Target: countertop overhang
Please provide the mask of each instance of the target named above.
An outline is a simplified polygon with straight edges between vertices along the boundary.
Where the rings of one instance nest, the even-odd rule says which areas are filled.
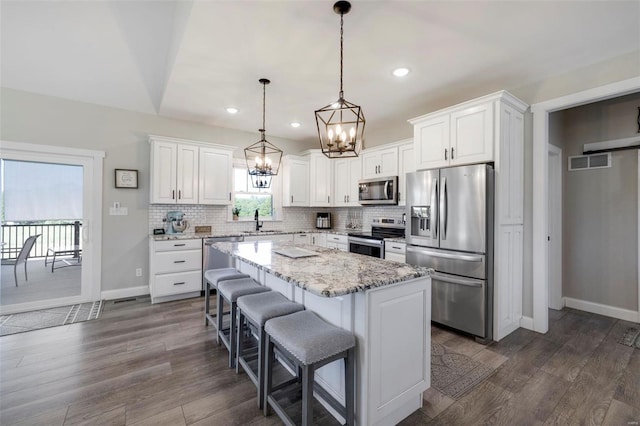
[[[403,263],[332,249],[286,242],[268,241],[241,242],[237,243],[227,242],[212,243],[212,247],[295,285],[316,295],[327,297],[335,297],[423,277],[429,275],[432,269],[414,266]],[[317,253],[312,257],[292,258],[279,254],[273,250],[296,247]]]

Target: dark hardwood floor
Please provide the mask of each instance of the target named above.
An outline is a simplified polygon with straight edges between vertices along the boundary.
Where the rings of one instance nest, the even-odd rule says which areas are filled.
[[[203,298],[153,305],[146,298],[116,304],[109,302],[99,320],[0,337],[0,425],[7,425],[187,425],[281,425],[275,414],[265,419],[257,408],[255,388],[248,378],[227,368],[227,352],[213,342],[213,328],[203,326]],[[572,310],[551,313],[551,329],[545,336],[521,329],[499,342],[485,347],[468,338],[434,327],[432,339],[499,370],[470,393],[456,401],[432,389],[426,391],[424,407],[405,420],[404,425],[427,424],[458,425],[481,424],[517,425],[538,424],[577,424],[638,425],[640,421],[640,351],[616,343],[626,328],[639,325]],[[325,415],[318,424],[336,424]]]

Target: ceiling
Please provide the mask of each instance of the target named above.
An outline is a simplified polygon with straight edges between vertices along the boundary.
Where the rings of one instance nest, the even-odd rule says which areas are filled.
[[[123,109],[255,132],[262,124],[262,87],[257,80],[264,77],[273,81],[266,89],[266,134],[307,142],[316,138],[314,111],[337,100],[339,87],[339,16],[332,11],[332,1],[19,1],[0,0],[1,82],[3,87]],[[426,113],[427,100],[450,90],[481,87],[509,90],[639,50],[640,46],[640,1],[408,1],[352,1],[352,11],[345,16],[344,92],[347,100],[362,106],[367,122],[367,132],[406,124],[406,119]],[[402,65],[412,70],[404,79],[392,76],[391,71]],[[240,112],[231,116],[224,109],[234,105]],[[294,130],[290,122],[298,121],[302,125]]]

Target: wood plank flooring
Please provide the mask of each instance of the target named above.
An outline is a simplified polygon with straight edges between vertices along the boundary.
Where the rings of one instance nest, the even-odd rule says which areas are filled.
[[[257,408],[255,388],[248,378],[227,368],[227,351],[213,342],[213,328],[204,326],[202,297],[150,306],[149,299],[140,298],[134,301],[107,304],[100,320],[0,337],[0,425],[281,425],[275,414],[265,418]],[[623,332],[635,324],[568,309],[550,312],[550,332],[543,335],[520,329],[500,342],[484,347],[471,339],[436,327],[431,328],[433,340],[499,370],[471,393],[456,401],[432,388],[425,392],[424,407],[403,421],[404,425],[432,424],[446,425],[495,424],[502,425],[567,424],[640,425],[640,351],[617,343]],[[318,418],[318,424],[337,424],[325,415]]]

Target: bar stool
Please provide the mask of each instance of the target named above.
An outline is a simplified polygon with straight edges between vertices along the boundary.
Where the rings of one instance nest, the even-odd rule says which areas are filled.
[[[234,268],[219,268],[215,269],[211,269],[206,271],[204,275],[205,279],[205,326],[208,326],[210,322],[213,326],[217,324],[216,318],[210,314],[210,294],[212,289],[217,289],[219,282],[227,280],[242,278],[248,278],[249,275],[240,272]],[[217,306],[216,308],[216,316],[217,314]]]
[[[251,278],[242,278],[238,279],[226,280],[218,284],[217,301],[217,305],[221,315],[217,315],[217,331],[218,343],[222,342],[229,351],[229,368],[234,368],[235,364],[236,350],[237,342],[236,344],[237,299],[242,296],[264,292],[269,292],[270,289],[259,284]],[[224,306],[225,300],[230,306],[230,327],[227,329],[223,329],[223,318]]]
[[[244,296],[237,298],[237,313],[238,317],[237,330],[237,352],[236,373],[242,367],[258,389],[258,405],[262,410],[264,401],[264,362],[266,343],[266,334],[264,328],[265,322],[271,319],[304,310],[304,306],[291,301],[277,291]],[[246,349],[243,334],[243,324],[245,320],[256,330],[258,347]],[[257,358],[257,374],[248,363]]]
[[[295,364],[302,376],[298,378],[302,383],[302,425],[313,425],[313,394],[314,390],[339,413],[344,416],[347,425],[354,425],[355,391],[354,387],[355,373],[355,336],[349,332],[326,322],[311,311],[307,310],[268,320],[265,326],[267,341],[265,360],[266,364],[264,414],[268,416],[270,406],[285,424],[290,425],[295,424],[273,396],[273,392],[295,382],[290,380],[273,387],[273,363],[275,356],[275,348],[285,357]],[[345,404],[343,405],[322,388],[318,386],[314,388],[314,372],[319,368],[338,359],[343,359],[345,364]]]

